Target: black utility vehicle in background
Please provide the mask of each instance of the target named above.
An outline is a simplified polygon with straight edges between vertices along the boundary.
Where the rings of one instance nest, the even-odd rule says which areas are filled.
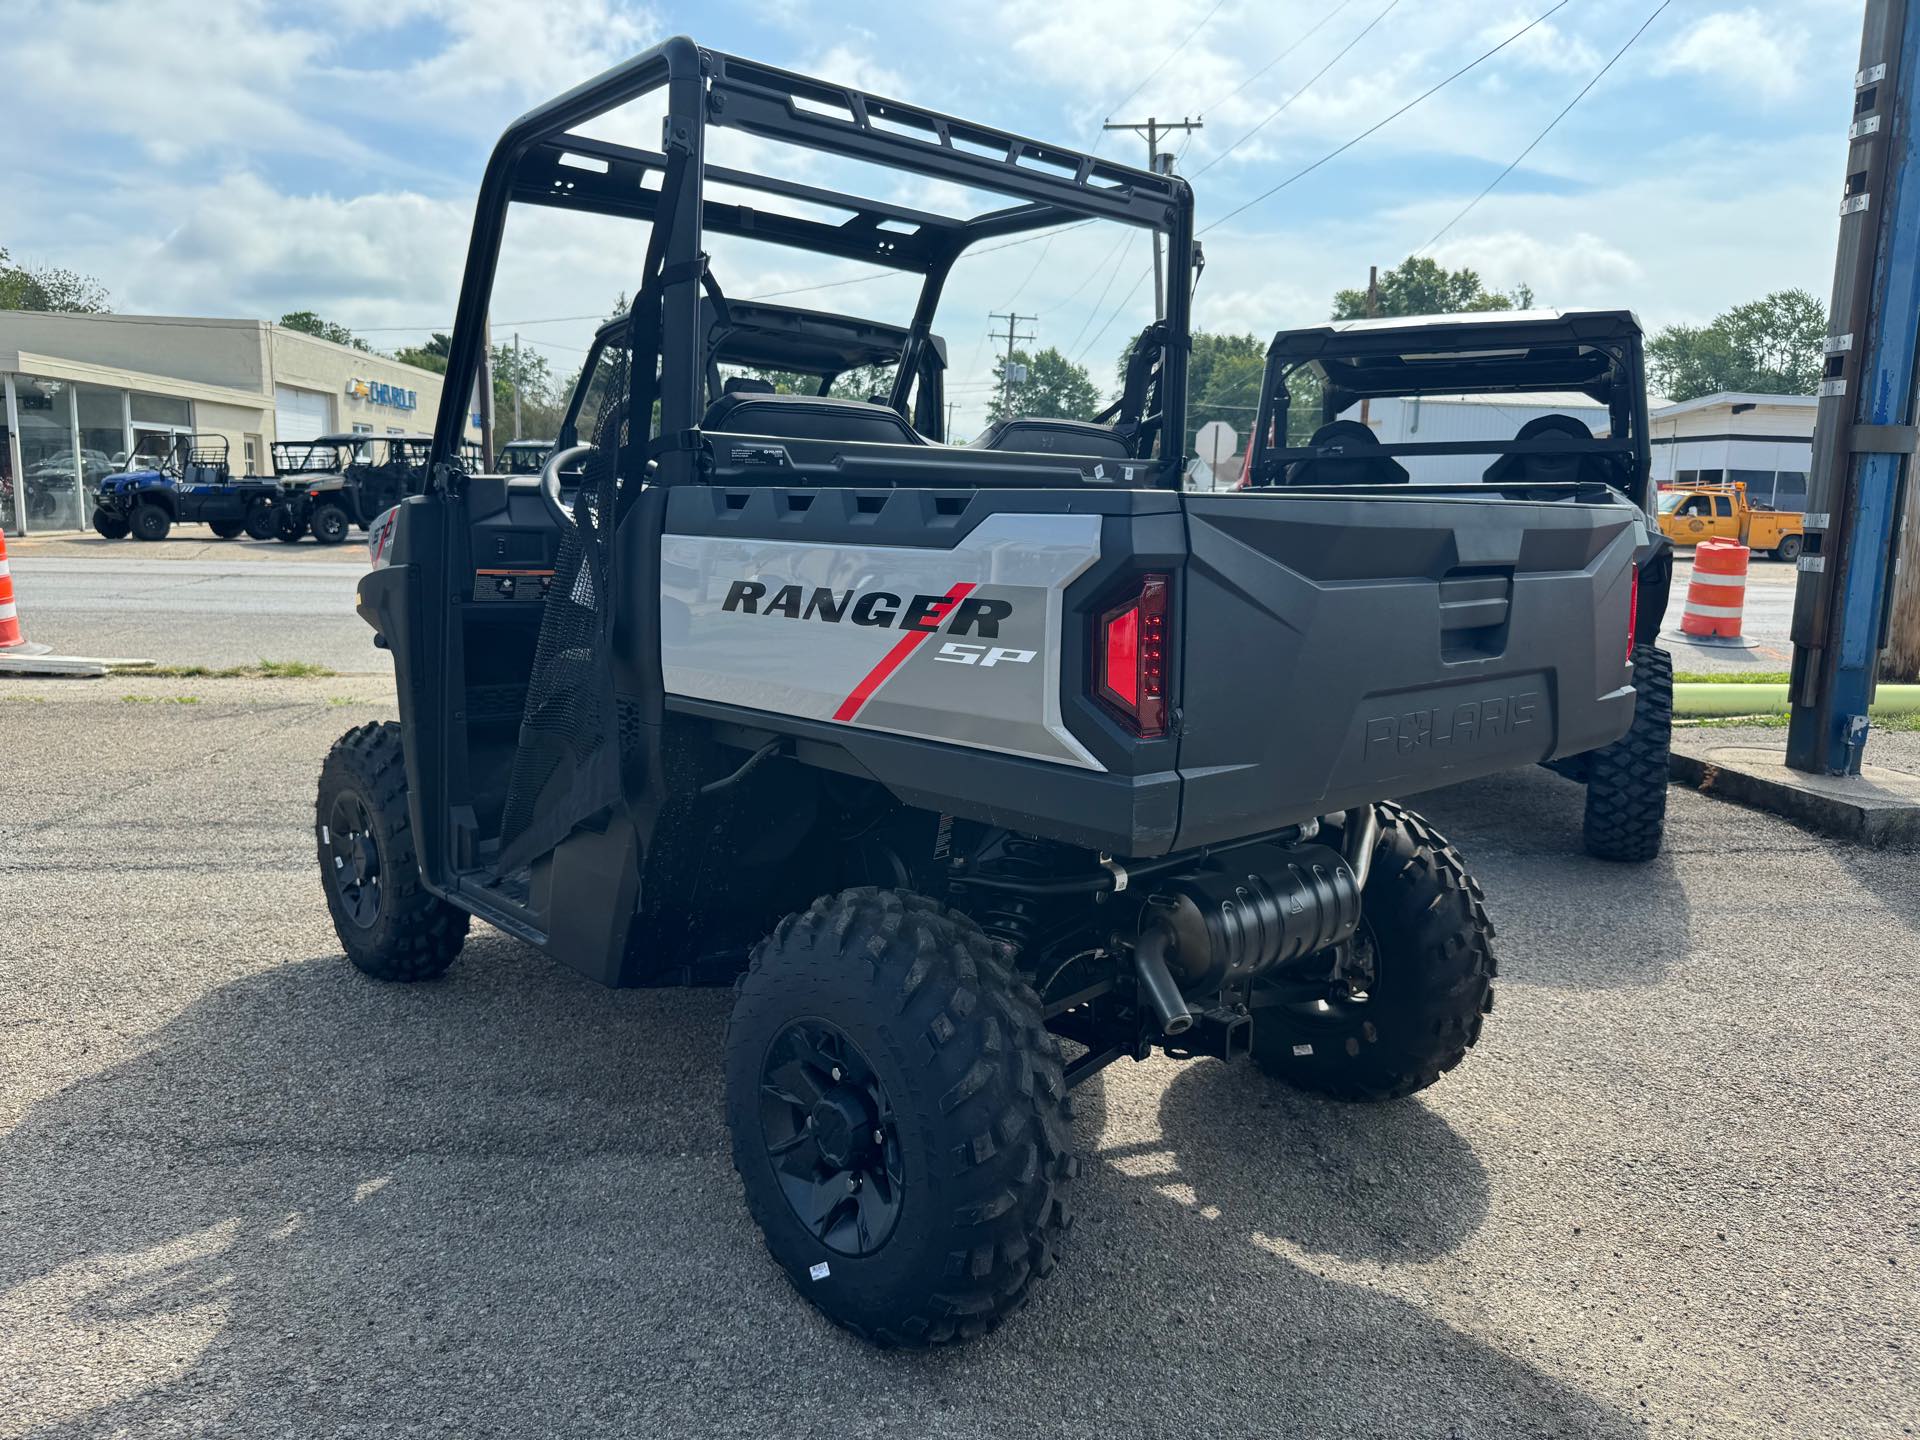
[[[317,542],[330,545],[344,542],[356,526],[364,532],[379,515],[422,487],[431,438],[423,435],[380,435],[350,433],[319,436],[306,444],[315,459],[331,454],[336,458],[326,469],[292,471],[282,477],[277,537],[291,544],[310,532]],[[477,447],[469,447],[468,454],[477,454]]]
[[[346,732],[322,766],[316,803],[317,860],[334,927],[355,966],[383,980],[425,981],[453,964],[475,915],[608,986],[740,975],[724,1045],[726,1111],[747,1206],[795,1289],[833,1319],[882,1344],[927,1345],[983,1334],[1052,1269],[1070,1222],[1075,1174],[1069,1089],[1120,1057],[1245,1057],[1297,1086],[1345,1099],[1382,1100],[1431,1085],[1478,1040],[1495,970],[1483,897],[1456,849],[1392,795],[1611,744],[1632,721],[1631,600],[1640,511],[1607,484],[1497,480],[1460,488],[1278,483],[1251,493],[1184,493],[1193,198],[1187,182],[671,39],[519,119],[497,144],[482,180],[426,483],[385,521],[356,603],[393,660],[400,720]],[[1022,416],[972,447],[938,445],[936,312],[956,261],[1091,223],[1157,232],[1169,255],[1166,311],[1137,340],[1111,424]],[[477,474],[461,453],[509,211],[523,205],[647,224],[625,335],[604,345],[537,481]],[[914,275],[919,290],[881,403],[725,376],[746,308],[726,302],[714,236],[733,257],[756,241]],[[939,194],[939,211],[789,180],[793,146],[824,153],[883,192]],[[665,115],[622,118],[663,139],[657,151],[595,138],[606,112],[645,96]],[[709,162],[706,137],[720,127],[745,132],[768,172]]]
[[[530,439],[519,439],[500,446],[496,468],[499,473],[509,475],[537,475],[553,448],[552,440]]]
[[[1247,456],[1247,481],[1255,486],[1528,485],[1607,486],[1638,506],[1644,522],[1635,567],[1634,724],[1627,734],[1605,748],[1549,760],[1550,769],[1586,786],[1584,845],[1590,855],[1611,861],[1644,862],[1657,856],[1663,839],[1669,775],[1673,671],[1671,656],[1654,643],[1665,618],[1672,575],[1673,547],[1650,518],[1654,504],[1641,325],[1628,311],[1535,311],[1475,313],[1336,322],[1279,333],[1270,348],[1259,414]],[[1464,552],[1461,571],[1443,586],[1442,604],[1476,640],[1450,657],[1462,675],[1498,659],[1515,587],[1512,566],[1479,564]],[[1445,417],[1460,407],[1427,405],[1437,398],[1514,416],[1511,437],[1446,439]],[[1561,409],[1593,410],[1604,406],[1604,419],[1584,420]]]
[[[220,434],[198,433],[174,436],[165,454],[135,454],[128,469],[103,478],[96,493],[92,524],[97,533],[112,540],[131,535],[143,541],[163,540],[176,523],[205,523],[217,538],[232,539],[244,533],[254,539],[268,539],[274,532],[275,484],[257,477],[232,477],[229,466],[229,441]]]

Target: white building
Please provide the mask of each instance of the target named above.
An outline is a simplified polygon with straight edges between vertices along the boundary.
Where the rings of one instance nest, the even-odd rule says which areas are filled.
[[[1655,481],[1662,484],[1745,483],[1750,501],[1784,510],[1804,510],[1818,397],[1722,392],[1666,406],[1651,413],[1652,469]]]
[[[1610,424],[1607,406],[1579,393],[1522,392],[1493,395],[1464,394],[1372,399],[1367,404],[1367,421],[1383,444],[1511,440],[1525,423],[1542,415],[1563,413],[1586,424],[1596,435],[1605,436]],[[1493,458],[1485,454],[1399,457],[1417,482],[1463,483],[1480,481]],[[1343,418],[1360,419],[1358,405],[1344,412]]]
[[[0,310],[0,399],[0,524],[9,534],[84,527],[90,522],[92,489],[131,454],[164,450],[171,435],[195,431],[225,436],[234,474],[271,474],[270,444],[333,432],[404,434],[431,430],[443,387],[441,375],[262,321],[161,316],[78,315]]]

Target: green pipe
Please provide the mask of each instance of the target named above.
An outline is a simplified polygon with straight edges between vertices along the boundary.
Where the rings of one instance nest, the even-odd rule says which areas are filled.
[[[1676,715],[1687,718],[1714,718],[1766,714],[1785,714],[1788,710],[1788,686],[1783,683],[1737,683],[1681,682],[1674,685],[1674,710]],[[1908,684],[1879,686],[1871,714],[1882,717],[1920,713],[1920,685]]]

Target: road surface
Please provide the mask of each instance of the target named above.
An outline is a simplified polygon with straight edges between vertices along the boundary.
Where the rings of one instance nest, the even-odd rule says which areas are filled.
[[[60,653],[148,659],[164,664],[236,665],[269,660],[309,662],[346,673],[390,670],[388,660],[371,644],[371,632],[353,611],[354,584],[366,569],[364,547],[352,543],[323,550],[312,543],[296,547],[193,544],[191,550],[165,541],[149,547],[130,541],[23,541],[8,546],[21,618],[28,640],[52,645]]]
[[[1681,633],[1680,626],[1692,570],[1688,551],[1677,553],[1671,596],[1660,643],[1673,654],[1677,671],[1785,671],[1790,667],[1792,651],[1790,636],[1797,572],[1795,565],[1756,557],[1750,562],[1742,626],[1743,637],[1758,642],[1753,648],[1732,649],[1693,643]]]

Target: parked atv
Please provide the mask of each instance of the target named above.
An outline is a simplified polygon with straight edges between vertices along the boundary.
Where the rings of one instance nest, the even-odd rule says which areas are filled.
[[[1549,768],[1586,786],[1584,841],[1588,854],[1611,861],[1648,862],[1660,852],[1667,801],[1672,708],[1672,657],[1654,643],[1665,617],[1672,574],[1672,545],[1651,519],[1653,500],[1641,327],[1626,311],[1483,313],[1341,322],[1279,333],[1270,349],[1259,416],[1247,457],[1247,479],[1256,486],[1379,486],[1421,481],[1538,494],[1541,486],[1611,489],[1640,509],[1644,522],[1635,553],[1634,723],[1626,735],[1600,749],[1550,759]],[[1463,672],[1501,654],[1510,639],[1509,618],[1534,600],[1510,556],[1479,549],[1463,553],[1458,573],[1442,583],[1441,654]],[[1472,438],[1446,422],[1451,406],[1422,406],[1433,397],[1480,401],[1512,417],[1512,438]],[[1431,745],[1445,747],[1451,717],[1435,714]],[[1604,406],[1599,429],[1565,410],[1593,410]]]
[[[286,457],[289,468],[282,472],[277,534],[282,541],[293,544],[309,532],[318,543],[332,545],[344,542],[356,526],[364,532],[377,516],[420,487],[430,440],[424,436],[380,436],[354,432],[323,435],[292,448]]]
[[[880,1344],[930,1345],[985,1333],[1052,1270],[1071,1220],[1075,1177],[1069,1089],[1120,1057],[1244,1058],[1303,1089],[1377,1101],[1430,1086],[1479,1039],[1495,968],[1483,899],[1457,850],[1393,795],[1614,743],[1633,719],[1629,650],[1639,510],[1608,485],[1273,486],[1247,493],[1183,494],[1194,204],[1187,183],[672,39],[514,122],[484,175],[426,482],[392,514],[356,604],[394,660],[400,720],[351,729],[325,760],[316,801],[317,856],[334,928],[354,965],[384,980],[427,981],[451,966],[476,915],[608,986],[741,975],[724,1044],[726,1108],[746,1204],[795,1288],[829,1317]],[[921,426],[938,299],[954,263],[967,252],[1091,221],[1157,231],[1170,254],[1167,311],[1136,342],[1110,423],[1019,416],[969,448],[930,443]],[[537,481],[475,474],[459,457],[508,210],[515,203],[652,222],[624,338],[603,348]],[[727,382],[723,281],[706,264],[709,233],[895,267],[923,286],[883,403]],[[939,213],[702,162],[714,126],[896,170],[943,197],[993,194],[983,212]],[[1533,603],[1503,616],[1504,643],[1455,662],[1453,592],[1497,565]],[[605,111],[664,91],[663,153],[580,134]],[[796,193],[825,218],[785,213]]]
[[[130,535],[149,542],[164,539],[176,523],[205,523],[219,539],[231,539],[243,534],[262,540],[273,535],[275,488],[271,481],[255,477],[232,477],[228,464],[229,444],[225,436],[203,433],[176,436],[165,455],[135,456],[132,468],[103,478],[97,491],[92,526],[103,538],[116,539]]]
[[[497,470],[507,475],[537,475],[554,446],[552,440],[523,439],[510,442],[500,448]]]

